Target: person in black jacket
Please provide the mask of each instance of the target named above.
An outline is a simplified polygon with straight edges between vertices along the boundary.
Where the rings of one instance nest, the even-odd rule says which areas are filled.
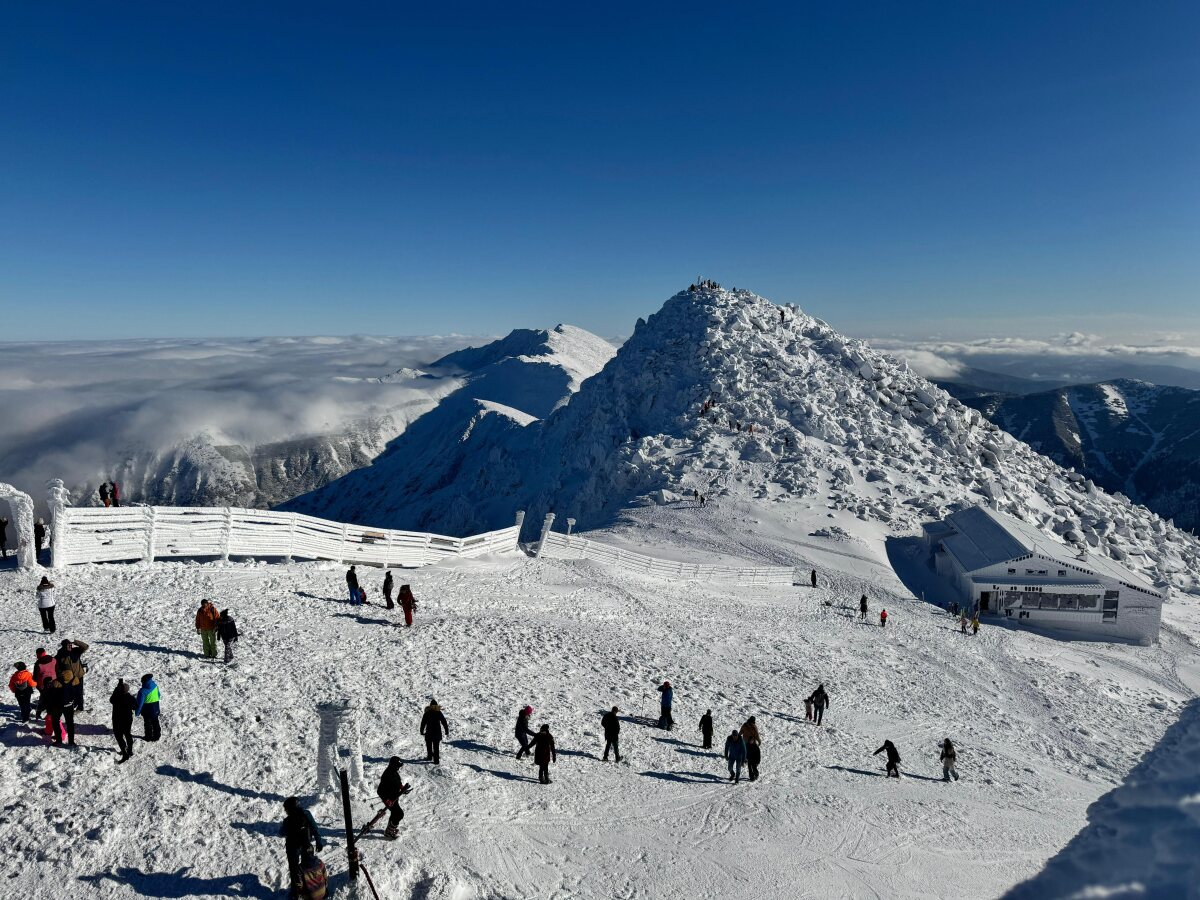
[[[387,610],[394,610],[394,604],[392,598],[392,592],[394,584],[393,575],[389,569],[385,574],[382,590],[385,600]]]
[[[824,710],[830,703],[830,699],[824,688],[823,684],[820,684],[816,690],[807,698],[806,703],[811,703],[813,708],[813,720],[817,726],[822,724]]]
[[[39,518],[35,524],[34,529],[34,533],[36,552],[35,561],[40,560],[40,556],[46,537],[46,530],[43,519]]]
[[[234,657],[232,645],[237,641],[239,636],[235,620],[231,617],[229,609],[225,609],[221,613],[216,626],[217,635],[223,643],[224,649],[224,663],[230,663]]]
[[[347,571],[345,576],[351,605],[359,605],[359,585],[355,566],[351,565]]]
[[[301,863],[304,856],[312,853],[314,844],[318,853],[324,848],[317,826],[311,814],[301,806],[297,797],[291,796],[284,800],[285,817],[278,832],[284,837],[291,884],[294,892],[301,884]]]
[[[900,774],[898,768],[901,759],[897,749],[893,743],[889,740],[885,740],[883,745],[872,754],[877,755],[882,752],[886,752],[887,763],[886,768],[887,777],[892,777],[899,778]]]
[[[699,729],[702,734],[703,741],[702,745],[703,749],[712,749],[713,723],[711,708],[700,718],[699,725]]]
[[[436,700],[432,700],[425,710],[420,725],[420,733],[424,735],[427,750],[426,761],[430,760],[436,765],[440,764],[440,745],[444,732],[448,737],[449,731],[448,724]]]
[[[817,571],[814,569],[812,569],[810,579],[812,589],[817,587]]]
[[[128,760],[133,753],[132,727],[136,702],[123,679],[119,679],[109,700],[112,706],[112,727],[120,752],[119,764]]]
[[[6,518],[0,518],[0,558],[7,559],[7,527],[10,521]]]
[[[411,790],[411,785],[404,783],[400,773],[402,762],[398,756],[392,756],[380,780],[377,790],[377,794],[383,802],[386,809],[390,812],[388,824],[385,831],[385,839],[394,841],[398,836],[398,825],[404,816],[404,812],[399,803],[400,797]]]
[[[620,721],[618,715],[619,710],[617,706],[613,706],[611,710],[603,716],[601,721],[606,741],[602,759],[607,761],[610,747],[615,755],[615,760],[618,764],[621,760],[619,745]]]
[[[866,594],[862,594],[860,601],[860,621],[865,622],[868,609],[868,599]]]
[[[556,753],[554,741],[547,724],[543,724],[533,739],[533,752],[534,760],[539,769],[539,782],[546,785],[551,783],[548,768],[551,762],[556,762]]]
[[[516,755],[518,760],[530,753],[529,739],[536,737],[534,733],[529,727],[528,720],[533,711],[532,706],[527,706],[519,711],[515,728],[515,736],[521,746]]]

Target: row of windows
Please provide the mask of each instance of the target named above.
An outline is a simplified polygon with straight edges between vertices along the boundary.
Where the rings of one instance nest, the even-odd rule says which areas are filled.
[[[1030,589],[1031,590],[1011,590],[998,592],[1000,606],[1004,608],[1012,608],[1054,610],[1070,610],[1095,611],[1100,607],[1100,596],[1096,594],[1047,594]],[[1115,618],[1116,601],[1108,600],[1104,606],[1106,617],[1111,603],[1113,615]]]
[[[1037,570],[1028,568],[1024,570],[1026,575],[1033,575],[1044,576],[1048,575],[1048,570]],[[1066,570],[1060,569],[1056,571],[1058,577],[1066,577],[1067,573]],[[1016,574],[1017,570],[1014,568],[1009,568],[1007,571],[1008,574]]]

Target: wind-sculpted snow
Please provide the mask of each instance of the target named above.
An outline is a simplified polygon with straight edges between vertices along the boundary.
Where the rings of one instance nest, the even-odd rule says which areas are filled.
[[[1165,580],[1178,590],[1199,592],[1200,543],[1152,513],[1057,466],[897,361],[791,307],[781,308],[747,291],[703,289],[678,293],[635,331],[609,363],[545,421],[522,426],[509,420],[478,427],[491,414],[475,410],[434,449],[358,471],[321,492],[339,516],[364,523],[465,533],[509,522],[515,508],[527,508],[530,528],[548,511],[577,519],[580,530],[610,524],[622,511],[670,492],[683,497],[697,490],[712,499],[821,504],[835,517],[902,534],[968,503],[987,501],[1084,552],[1111,556],[1155,582]]]

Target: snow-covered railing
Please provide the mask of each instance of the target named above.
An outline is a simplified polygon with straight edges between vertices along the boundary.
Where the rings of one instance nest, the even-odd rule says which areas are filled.
[[[639,574],[678,580],[733,581],[745,584],[762,585],[792,585],[794,581],[794,568],[745,565],[734,566],[681,562],[659,558],[613,546],[575,535],[566,535],[546,530],[543,535],[538,555],[558,559],[590,559],[610,564]]]
[[[518,514],[517,523],[509,528],[464,538],[338,523],[298,513],[236,508],[166,507],[153,506],[112,508],[62,506],[55,510],[53,566],[118,561],[197,557],[270,557],[318,559],[392,567],[421,567],[452,557],[470,557],[517,550],[522,514]]]

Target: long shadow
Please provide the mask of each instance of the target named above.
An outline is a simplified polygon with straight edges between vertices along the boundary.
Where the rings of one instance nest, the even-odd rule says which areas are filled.
[[[332,616],[336,618],[342,618],[355,619],[359,624],[370,625],[392,626],[396,624],[389,620],[370,618],[360,615],[349,613],[337,613]]]
[[[304,591],[297,591],[293,592],[296,596],[342,605],[349,605],[348,597],[344,596],[339,598],[331,598],[321,596]]]
[[[537,783],[537,779],[530,776],[521,776],[514,773],[498,770],[488,769],[474,764],[464,763],[467,767],[480,774],[488,774],[505,780]]]
[[[282,795],[227,785],[215,780],[211,773],[207,772],[194,773],[176,766],[164,764],[157,767],[156,772],[161,775],[174,777],[182,781],[201,784],[221,792],[250,799],[261,800],[280,803],[285,799]]]
[[[836,765],[825,766],[827,769],[873,777],[884,777],[884,773],[853,768]]]
[[[787,721],[799,724],[811,724],[811,720],[803,719],[789,714],[779,713],[771,713],[775,717]]]
[[[713,773],[677,772],[647,771],[639,773],[641,776],[688,784],[704,784],[725,782],[727,779]]]
[[[570,757],[580,757],[594,759],[598,758],[596,754],[584,751],[556,748],[556,755]]]
[[[467,751],[502,756],[511,756],[515,754],[502,751],[497,748],[475,741],[467,739],[457,739],[446,742],[448,746]]]
[[[45,634],[44,630],[37,629],[5,628],[0,629],[0,633],[27,634],[33,634],[45,636],[47,640],[51,640],[51,636]]]
[[[676,748],[676,752],[699,758],[713,758],[722,759],[722,755],[713,751],[697,750],[682,746]]]
[[[131,641],[118,641],[98,640],[94,642],[99,645],[116,646],[123,647],[140,652],[180,656],[187,658],[204,658],[203,653],[180,648],[174,648]]]
[[[214,878],[201,878],[187,874],[190,870],[186,866],[175,872],[144,872],[133,867],[117,867],[113,872],[79,876],[80,881],[92,884],[98,890],[106,880],[126,886],[143,896],[165,898],[228,896],[263,898],[277,897],[278,892],[262,883],[257,874],[250,873]]]
[[[902,771],[901,773],[904,779],[909,779],[933,782],[937,783],[941,783],[945,780],[943,778],[920,775]]]

